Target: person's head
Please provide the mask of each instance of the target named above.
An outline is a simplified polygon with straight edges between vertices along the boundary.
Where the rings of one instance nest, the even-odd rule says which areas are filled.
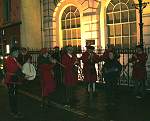
[[[21,52],[23,55],[27,54],[27,49],[23,47],[22,49],[21,47]]]
[[[108,49],[111,51],[112,51],[116,48],[115,47],[112,43],[111,45],[108,45]]]
[[[41,56],[42,55],[45,57],[49,56],[48,55],[48,48],[42,48],[40,52],[41,52]]]
[[[10,49],[10,54],[14,57],[18,57],[19,53],[19,48],[15,47],[14,47]]]
[[[136,48],[136,50],[138,54],[142,54],[143,52],[143,47],[141,45],[137,45]]]
[[[59,47],[57,46],[55,46],[54,49],[55,52],[59,52]]]
[[[73,47],[69,45],[69,47],[68,45],[66,49],[67,53],[72,54],[74,52]]]
[[[108,57],[109,55],[109,59],[112,60],[114,59],[114,53],[110,51]]]
[[[86,46],[88,52],[90,53],[94,51],[94,47],[92,46]]]

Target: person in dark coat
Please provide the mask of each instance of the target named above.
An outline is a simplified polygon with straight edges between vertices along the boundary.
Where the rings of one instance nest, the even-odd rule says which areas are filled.
[[[94,47],[92,46],[86,46],[87,50],[86,51],[82,53],[82,57],[80,59],[82,60],[83,64],[83,73],[85,82],[87,82],[87,91],[90,92],[95,92],[95,86],[97,79],[97,74],[95,66],[95,64],[99,62],[100,60],[99,56],[94,52]]]
[[[26,48],[25,49],[24,47],[20,49],[20,52],[17,58],[18,62],[22,65],[28,60],[28,56],[29,58],[30,56]]]
[[[58,87],[62,86],[63,82],[63,68],[60,64],[56,63],[53,69],[54,71],[54,77],[57,84],[57,88]],[[62,55],[60,49],[59,51],[59,47],[55,46],[57,47],[54,47],[54,51],[52,55],[52,57],[56,59],[57,61],[57,62],[61,63],[61,59]]]
[[[140,45],[139,44],[136,48],[136,53],[132,55],[132,57],[129,61],[133,64],[132,77],[135,83],[135,94],[137,98],[142,98],[144,95],[145,81],[147,76],[146,65],[146,64],[148,57],[147,53],[145,53],[142,46]]]
[[[119,80],[122,68],[122,65],[120,63],[115,57],[114,53],[110,51],[108,54],[109,56],[107,57],[109,57],[105,63],[104,64],[102,68],[104,79],[104,80],[106,83],[106,89],[108,100],[109,101],[111,101],[112,98],[114,98],[117,87],[118,80]]]
[[[109,61],[109,52],[113,52],[114,56],[115,59],[119,59],[120,58],[120,54],[116,53],[114,45],[108,45],[108,46],[107,50],[106,48],[102,56],[101,57],[101,58],[105,63],[108,59]]]
[[[38,64],[39,72],[41,80],[42,96],[42,105],[40,105],[44,108],[46,103],[48,103],[48,98],[50,95],[51,94],[55,91],[56,85],[54,80],[54,76],[53,69],[54,65],[56,62],[53,58],[49,57],[48,50],[47,48],[42,48],[41,51],[41,53],[39,57],[38,58]]]
[[[19,53],[19,49],[15,47],[13,47],[10,51],[10,55],[5,58],[4,59],[4,65],[6,73],[5,79],[4,82],[6,84],[8,91],[9,99],[9,103],[11,111],[10,115],[11,114],[14,118],[21,118],[24,116],[18,112],[18,100],[17,96],[18,86],[19,85],[23,82],[20,81],[23,81],[18,79],[20,78],[16,78],[17,73],[18,75],[18,70],[21,70],[22,67],[20,63],[19,65],[19,63],[16,58],[17,58]]]
[[[64,83],[66,90],[66,94],[65,99],[66,97],[66,103],[68,103],[69,104],[73,102],[71,101],[76,101],[75,97],[74,96],[74,89],[77,84],[78,78],[78,73],[76,65],[78,62],[77,63],[77,58],[75,54],[74,55],[73,51],[74,53],[73,48],[72,46],[68,46],[66,47],[66,51],[62,56],[62,63],[64,66]]]

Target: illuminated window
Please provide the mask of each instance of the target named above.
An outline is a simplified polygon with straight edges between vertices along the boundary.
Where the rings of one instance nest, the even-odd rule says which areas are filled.
[[[63,46],[69,45],[76,46],[81,46],[81,36],[80,21],[80,14],[78,9],[74,6],[70,6],[66,8],[63,13],[61,20],[62,25],[61,28],[62,26]]]
[[[106,16],[107,14],[107,34],[108,44],[112,44],[116,46],[116,47],[123,48],[128,48],[135,47],[137,43],[136,26],[136,11],[133,5],[134,4],[133,0],[111,0],[107,8]]]

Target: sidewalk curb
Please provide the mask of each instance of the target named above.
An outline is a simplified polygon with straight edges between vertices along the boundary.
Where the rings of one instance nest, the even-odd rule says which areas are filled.
[[[52,101],[51,100],[49,105],[48,103],[49,106],[52,105],[60,109],[62,109],[73,113],[83,117],[91,119],[96,119],[94,117],[89,115],[86,113],[79,110],[76,110],[76,109],[69,106],[66,106],[65,104],[65,106],[56,102]],[[20,90],[19,89],[19,93],[23,94],[24,95],[34,99],[40,102],[42,101],[42,98],[38,96],[32,94],[26,91]]]

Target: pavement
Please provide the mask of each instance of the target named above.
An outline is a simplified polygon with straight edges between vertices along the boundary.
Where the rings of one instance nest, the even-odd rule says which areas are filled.
[[[8,103],[7,89],[1,86],[0,87],[0,121],[91,121],[88,118],[66,110],[62,109],[52,105],[47,105],[47,108],[43,110],[40,106],[41,101],[35,98],[37,96],[32,95],[27,93],[28,94],[22,94],[22,91],[18,96],[18,100],[19,110],[24,116],[24,118],[20,119],[13,118],[10,114],[10,111]]]
[[[54,94],[49,97],[50,102],[47,107],[46,111],[41,110],[40,106],[41,98],[40,85],[39,87],[40,82],[36,80],[35,81],[27,83],[20,88],[20,101],[19,101],[21,113],[22,111],[25,116],[25,118],[18,121],[150,121],[150,92],[146,90],[146,94],[145,97],[141,99],[137,99],[133,93],[133,89],[125,86],[120,86],[116,94],[112,99],[108,100],[108,96],[105,89],[103,85],[102,86],[98,84],[97,85],[97,93],[94,95],[90,94],[90,95],[87,93],[85,84],[82,83],[78,85],[75,92],[75,96],[77,100],[76,102],[69,106],[64,104],[64,88],[63,86],[59,86]],[[7,91],[4,87],[0,87],[0,121],[14,121],[10,115],[9,116],[9,111],[7,95]]]

